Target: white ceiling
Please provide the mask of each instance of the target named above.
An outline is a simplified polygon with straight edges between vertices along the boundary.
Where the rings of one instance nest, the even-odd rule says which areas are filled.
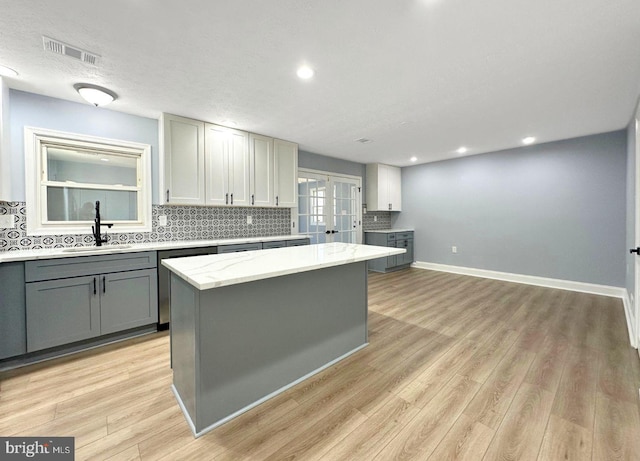
[[[414,154],[420,163],[459,156],[455,149],[467,145],[469,155],[519,146],[522,137],[531,135],[544,142],[625,128],[631,118],[640,90],[640,0],[273,0],[198,0],[176,1],[140,0],[0,0],[0,64],[17,69],[19,77],[6,79],[11,88],[81,102],[72,84],[82,82],[106,86],[120,96],[108,109],[157,118],[164,111],[216,123],[234,119],[240,129],[298,142],[303,150],[364,163],[381,162],[404,166]],[[43,50],[43,34],[102,56],[98,67]],[[305,62],[317,71],[312,81],[302,81],[296,76],[296,67]],[[366,145],[354,141],[362,137],[374,140]]]

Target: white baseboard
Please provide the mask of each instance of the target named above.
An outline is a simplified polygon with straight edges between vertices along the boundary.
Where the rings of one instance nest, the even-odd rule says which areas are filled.
[[[622,299],[624,307],[630,342],[633,348],[639,348],[633,330],[634,320],[632,314],[632,308],[626,288],[580,282],[510,273],[442,264],[417,261],[412,264],[412,267],[417,268],[458,274],[505,281],[586,293],[614,297]]]
[[[631,303],[629,293],[624,289],[624,294],[622,298],[628,330],[629,337],[631,346],[637,349],[638,347],[638,343],[633,330],[633,326],[637,320],[634,318],[633,311],[633,307]]]

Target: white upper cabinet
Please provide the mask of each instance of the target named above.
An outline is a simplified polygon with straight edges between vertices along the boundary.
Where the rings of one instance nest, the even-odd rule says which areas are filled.
[[[294,143],[282,140],[274,139],[275,179],[275,205],[281,207],[297,208],[298,204],[297,177],[298,171],[298,145]]]
[[[250,204],[257,206],[267,207],[275,205],[274,178],[274,146],[272,138],[255,134],[249,134],[249,141],[250,163]]]
[[[168,114],[163,114],[160,126],[162,131],[160,138],[162,143],[164,170],[162,177],[164,181],[161,191],[163,204],[198,205],[205,205],[205,164],[204,135],[205,123],[199,121]]]
[[[366,169],[366,186],[367,210],[372,211],[401,211],[401,172],[400,168],[382,164],[367,164]]]
[[[249,205],[249,156],[248,133],[212,124],[205,124],[205,163],[206,179],[205,190],[205,205]]]
[[[168,114],[163,114],[161,126],[162,134],[161,157],[163,161],[160,174],[163,204],[181,205],[286,207],[297,208],[297,176],[298,144]]]

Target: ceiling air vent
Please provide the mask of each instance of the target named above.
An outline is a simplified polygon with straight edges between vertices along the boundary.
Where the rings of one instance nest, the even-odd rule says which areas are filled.
[[[93,65],[98,65],[100,56],[96,54],[65,43],[45,36],[43,36],[43,44],[45,50],[70,57]]]
[[[363,143],[363,144],[372,142],[372,140],[367,138],[360,138],[355,140],[356,142]]]

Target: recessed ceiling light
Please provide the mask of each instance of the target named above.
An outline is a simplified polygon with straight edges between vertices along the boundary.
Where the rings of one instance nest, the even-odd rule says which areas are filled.
[[[0,76],[11,77],[16,77],[18,76],[18,72],[11,68],[1,65],[0,66]]]
[[[311,68],[305,65],[306,66],[302,66],[297,69],[297,74],[299,78],[304,79],[310,79],[314,74],[314,70]]]
[[[74,87],[85,100],[96,106],[102,106],[108,104],[117,99],[117,95],[112,91],[102,87],[91,84],[79,83],[74,85]]]
[[[415,162],[417,161],[417,157],[416,156],[412,156],[410,159],[411,162]]]
[[[535,142],[536,138],[531,136],[529,136],[524,138],[523,137],[522,142],[523,144],[527,145],[531,144]]]
[[[111,160],[107,158],[101,158],[100,160],[104,162],[108,162]]]
[[[235,128],[238,126],[238,123],[232,120],[223,120],[221,124],[224,126]]]
[[[460,154],[462,154],[466,153],[468,149],[466,147],[462,146],[459,148],[458,148],[456,152]]]

